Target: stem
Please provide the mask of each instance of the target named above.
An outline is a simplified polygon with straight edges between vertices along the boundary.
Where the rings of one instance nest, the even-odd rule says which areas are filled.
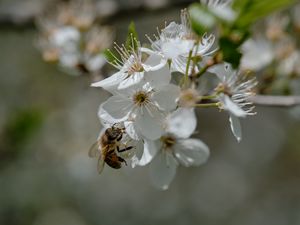
[[[300,105],[300,96],[271,96],[257,95],[250,98],[250,99],[254,104],[259,105],[275,107],[291,107],[295,106]]]
[[[216,103],[209,103],[199,104],[195,104],[194,107],[199,107],[206,108],[217,107],[217,109],[220,105],[220,103],[218,102]]]
[[[195,78],[199,78],[211,67],[216,64],[218,63],[214,60],[212,62],[208,63],[203,67],[201,69],[198,73],[194,75]]]
[[[199,96],[199,100],[208,100],[217,98],[217,95],[208,95],[204,96]]]
[[[189,76],[188,72],[189,74],[189,69],[192,56],[192,50],[190,50],[188,57],[187,63],[186,70],[184,78],[183,86],[185,87],[187,83],[188,79],[188,74]]]

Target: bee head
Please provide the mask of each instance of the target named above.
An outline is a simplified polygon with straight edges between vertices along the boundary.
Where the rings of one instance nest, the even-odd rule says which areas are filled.
[[[117,140],[119,141],[122,137],[124,130],[124,129],[113,126],[113,127],[106,129],[105,133],[109,140]]]

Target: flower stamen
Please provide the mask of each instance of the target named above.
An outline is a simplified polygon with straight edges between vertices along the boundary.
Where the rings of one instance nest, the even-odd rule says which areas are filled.
[[[172,147],[176,144],[176,139],[173,137],[169,135],[167,136],[162,136],[160,139],[163,144],[163,149],[169,151],[173,148]]]
[[[150,99],[149,94],[143,91],[139,91],[135,93],[133,97],[133,101],[135,105],[139,106],[139,107],[147,105],[150,101]]]

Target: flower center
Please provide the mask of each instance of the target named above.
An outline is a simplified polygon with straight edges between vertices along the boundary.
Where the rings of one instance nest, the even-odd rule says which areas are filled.
[[[176,139],[173,137],[169,135],[167,136],[162,136],[160,139],[163,144],[163,149],[168,150],[170,150],[176,143]]]
[[[128,71],[128,75],[131,75],[135,73],[136,72],[140,72],[144,71],[144,69],[141,63],[139,62],[135,62],[129,67]]]
[[[150,99],[148,93],[147,93],[143,91],[139,91],[133,96],[133,100],[135,104],[139,106],[143,106],[147,104],[148,102],[149,104]]]
[[[230,87],[228,85],[221,83],[216,87],[216,88],[215,90],[220,93],[224,93],[226,95],[230,97],[232,96],[232,93]]]
[[[191,88],[190,89],[184,90],[181,92],[179,100],[179,105],[183,107],[191,107],[197,103],[198,100],[199,102],[199,96],[196,90]]]

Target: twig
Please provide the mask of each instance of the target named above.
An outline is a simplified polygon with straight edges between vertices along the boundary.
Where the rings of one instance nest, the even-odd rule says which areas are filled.
[[[251,99],[250,99],[254,104],[259,105],[274,107],[291,107],[295,106],[300,105],[300,96],[273,96],[261,95],[258,95],[251,97]]]

